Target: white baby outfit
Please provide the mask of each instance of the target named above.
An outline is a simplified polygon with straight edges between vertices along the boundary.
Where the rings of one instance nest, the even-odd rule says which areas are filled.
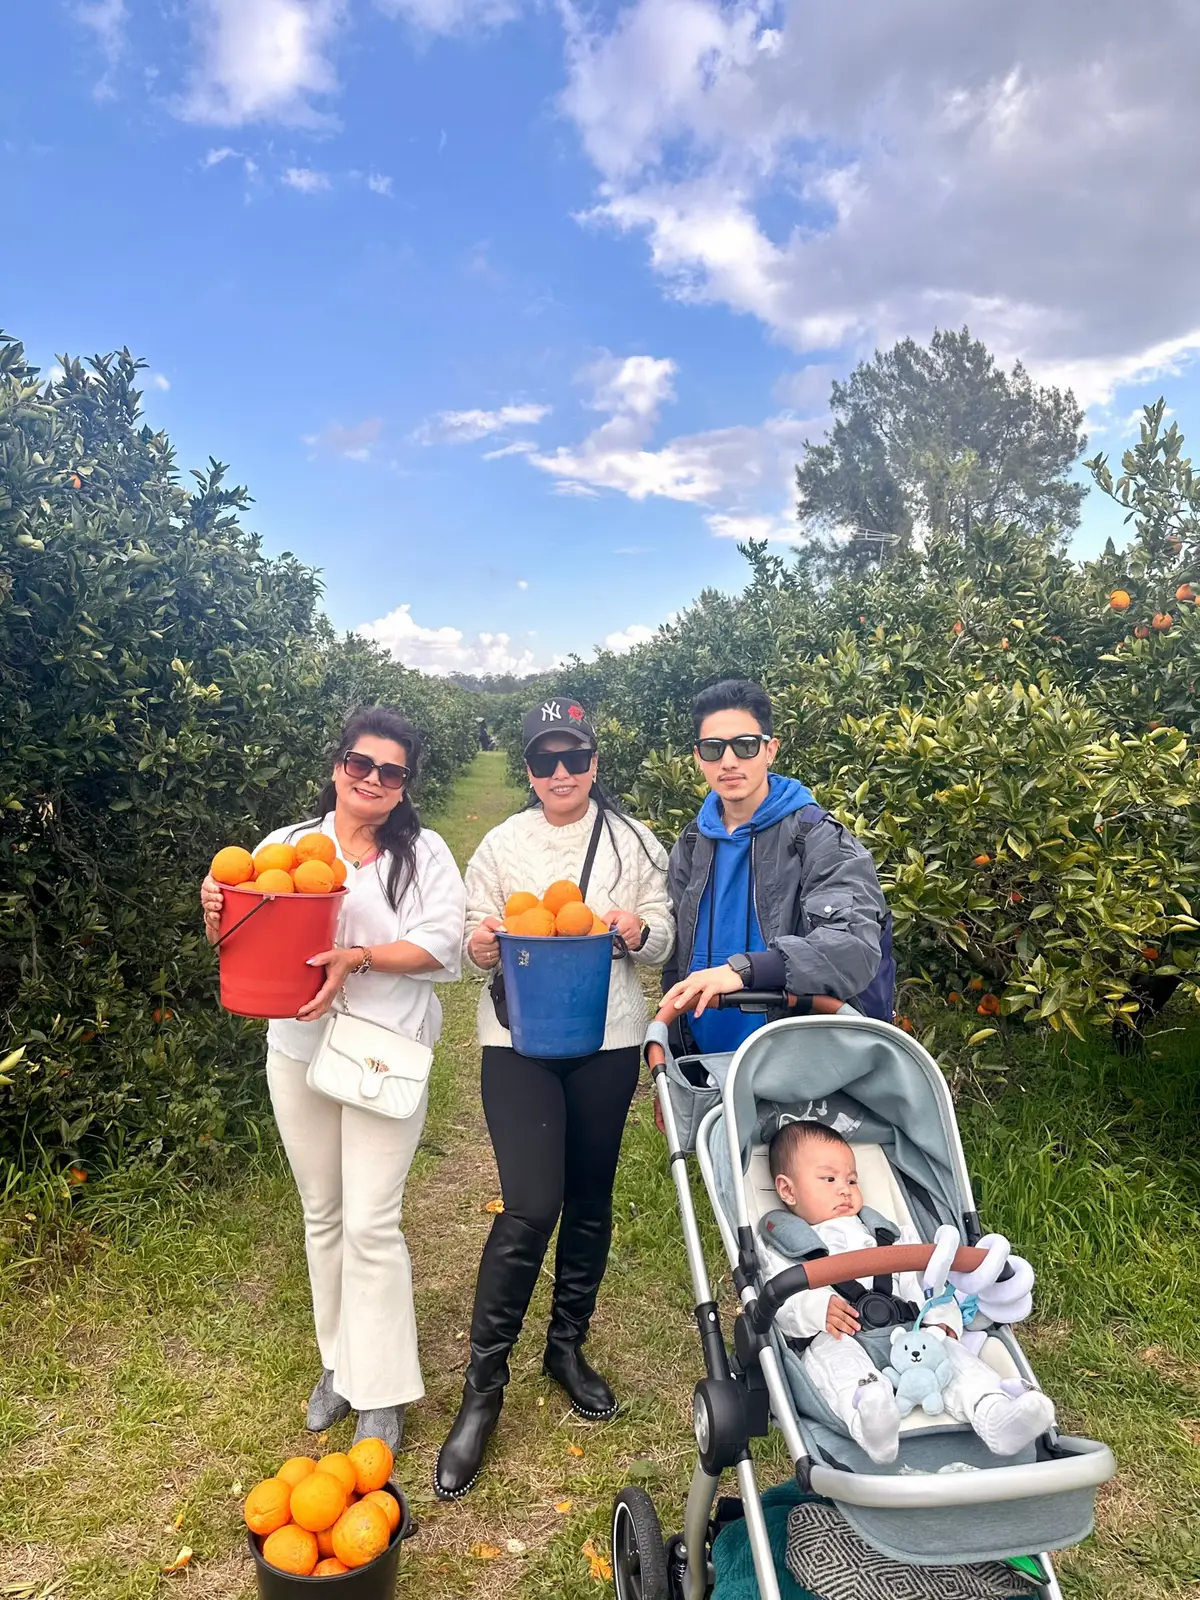
[[[901,1416],[889,1381],[879,1372],[865,1348],[850,1336],[835,1337],[824,1330],[829,1302],[837,1291],[831,1287],[807,1291],[791,1297],[777,1314],[776,1325],[787,1338],[812,1340],[801,1358],[810,1380],[856,1441],[876,1463],[884,1464],[896,1459]],[[956,1301],[939,1305],[921,1325],[949,1329],[958,1337],[945,1339],[944,1352],[953,1370],[943,1389],[944,1412],[956,1421],[969,1424],[990,1450],[999,1455],[1013,1455],[1054,1423],[1053,1403],[1038,1389],[1010,1396],[993,1370],[961,1345],[962,1315]],[[877,1247],[877,1241],[858,1215],[851,1215],[811,1225],[831,1256]],[[891,1292],[919,1307],[925,1303],[925,1289],[918,1273],[903,1273],[892,1278]],[[760,1238],[759,1245],[768,1277],[795,1264]],[[899,1231],[899,1244],[921,1244],[917,1232],[907,1225]],[[871,1277],[858,1280],[867,1289],[874,1287]]]

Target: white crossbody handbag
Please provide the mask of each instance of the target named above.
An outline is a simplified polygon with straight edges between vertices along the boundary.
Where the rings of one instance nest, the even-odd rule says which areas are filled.
[[[344,1010],[332,1010],[307,1072],[307,1085],[316,1092],[341,1103],[400,1121],[416,1113],[426,1089],[434,1056],[431,1046]]]

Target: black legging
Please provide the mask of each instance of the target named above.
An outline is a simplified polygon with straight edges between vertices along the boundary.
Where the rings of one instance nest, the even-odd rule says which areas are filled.
[[[482,1100],[497,1162],[505,1210],[545,1236],[552,1233],[564,1204],[589,1208],[609,1202],[614,1182],[624,1125],[639,1076],[640,1050],[636,1045],[572,1059],[546,1060],[527,1057],[508,1047],[484,1047],[482,1054]]]

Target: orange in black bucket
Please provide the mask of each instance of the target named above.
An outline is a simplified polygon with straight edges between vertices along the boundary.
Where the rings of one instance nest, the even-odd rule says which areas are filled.
[[[252,1533],[248,1535],[249,1547],[255,1563],[258,1593],[262,1600],[311,1600],[318,1594],[328,1594],[335,1600],[394,1600],[403,1541],[416,1532],[407,1503],[402,1492],[389,1482],[383,1491],[397,1503],[399,1519],[387,1549],[368,1564],[334,1576],[301,1576],[281,1571],[273,1567],[263,1558],[259,1539]]]
[[[306,965],[310,957],[335,946],[338,919],[346,890],[340,887],[328,893],[264,893],[250,883],[234,886],[221,884],[223,900],[218,937],[221,1005],[233,1013],[249,1017],[275,1019],[291,1018],[315,997],[325,980],[325,969]]]

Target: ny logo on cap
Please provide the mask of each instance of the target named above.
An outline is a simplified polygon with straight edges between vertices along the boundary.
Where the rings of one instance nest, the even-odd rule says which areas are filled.
[[[548,721],[555,722],[561,719],[561,708],[557,702],[553,701],[548,701],[543,704],[541,708],[541,718],[543,722]]]

